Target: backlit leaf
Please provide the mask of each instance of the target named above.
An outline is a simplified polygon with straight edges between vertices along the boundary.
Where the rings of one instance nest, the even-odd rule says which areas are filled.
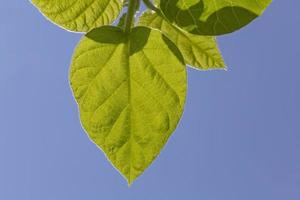
[[[80,32],[87,32],[92,29],[103,25],[107,25],[114,21],[118,16],[122,7],[122,0],[32,0],[32,3],[49,19],[56,24],[68,30]]]
[[[171,41],[164,36],[161,32],[144,27],[134,27],[129,35],[125,34],[119,27],[105,26],[94,30],[85,35],[75,50],[70,73],[70,80],[72,89],[79,106],[81,122],[92,141],[103,150],[110,161],[126,178],[130,184],[149,166],[159,153],[176,127],[182,114],[185,101],[186,89],[186,68],[182,57],[179,51]]]
[[[159,16],[153,12],[145,12],[140,18],[139,25],[149,26],[160,30],[174,42],[181,52],[185,60],[186,64],[192,67],[203,70],[218,69],[224,69],[225,65],[219,50],[217,44],[215,37],[209,36],[201,36],[188,33],[169,23]]]
[[[249,23],[257,17],[260,16],[267,7],[271,2],[273,0],[160,0],[160,6],[165,15],[170,21],[175,23],[179,26],[192,33],[202,35],[219,35],[229,33],[237,30],[241,28]]]

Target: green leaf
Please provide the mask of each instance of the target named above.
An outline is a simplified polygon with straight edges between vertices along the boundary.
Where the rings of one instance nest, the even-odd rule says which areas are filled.
[[[152,12],[145,12],[140,18],[139,24],[161,30],[168,38],[172,40],[182,53],[186,63],[191,66],[195,67],[202,70],[221,69],[226,69],[225,65],[219,50],[217,44],[215,37],[209,36],[201,36],[195,35],[188,33],[169,23],[161,17],[156,14]]]
[[[137,27],[132,29],[131,33],[127,35],[119,27],[105,26],[94,30],[84,36],[75,51],[71,66],[70,77],[71,86],[79,107],[82,124],[92,141],[103,150],[110,161],[126,178],[130,184],[148,167],[157,156],[178,124],[183,111],[186,93],[186,68],[182,57],[179,51],[171,41],[164,36],[161,32],[144,27]]]
[[[271,2],[273,0],[160,0],[160,6],[165,15],[172,23],[176,23],[177,25],[194,34],[205,35],[219,35],[233,32],[241,28],[249,23],[257,17],[260,16],[267,7]]]
[[[103,25],[107,25],[113,22],[118,16],[122,8],[122,4],[123,0],[32,0],[32,3],[49,19],[56,24],[66,29],[71,31],[82,32],[87,32],[92,29]]]

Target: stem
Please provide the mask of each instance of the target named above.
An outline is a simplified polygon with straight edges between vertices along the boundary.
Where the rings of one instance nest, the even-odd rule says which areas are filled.
[[[130,33],[131,28],[133,23],[134,23],[134,17],[136,10],[136,8],[139,2],[139,0],[129,0],[128,10],[126,15],[126,19],[124,29],[125,33]]]

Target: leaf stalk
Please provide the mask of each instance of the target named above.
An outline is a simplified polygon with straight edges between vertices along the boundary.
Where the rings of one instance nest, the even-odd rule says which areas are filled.
[[[130,33],[132,25],[134,24],[135,15],[136,11],[136,8],[139,3],[140,0],[129,0],[128,9],[126,16],[126,20],[125,22],[124,29],[125,33]]]

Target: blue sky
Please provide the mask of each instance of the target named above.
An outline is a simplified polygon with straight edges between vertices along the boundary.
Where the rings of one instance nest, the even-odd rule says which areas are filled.
[[[180,200],[184,199],[193,200],[300,200],[300,89],[299,40],[300,30],[299,0],[275,1],[263,16],[246,28],[236,33],[219,38],[220,47],[229,69],[227,72],[221,71],[200,72],[192,69],[188,70],[189,80],[188,96],[184,115],[177,129],[160,156],[146,172],[128,189],[126,182],[110,164],[100,150],[91,143],[80,126],[76,104],[68,84],[68,73],[71,54],[81,35],[64,31],[50,23],[27,1],[12,1],[6,0],[1,2],[0,23],[0,200],[84,200],[141,200]]]

